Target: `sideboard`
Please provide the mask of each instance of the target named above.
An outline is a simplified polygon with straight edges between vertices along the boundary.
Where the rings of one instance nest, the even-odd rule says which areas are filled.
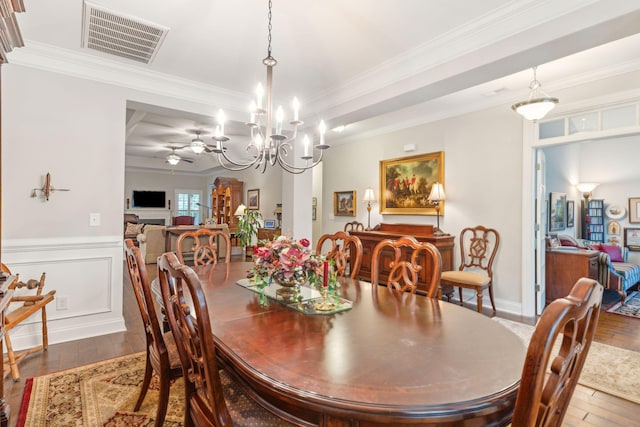
[[[356,236],[361,240],[363,247],[363,257],[358,277],[358,279],[371,282],[371,275],[372,253],[376,245],[381,241],[385,239],[397,239],[404,236],[410,236],[421,242],[428,242],[436,246],[440,253],[442,258],[442,271],[453,270],[453,260],[454,236],[446,234],[444,235],[434,235],[434,226],[430,225],[398,224],[390,224],[382,223],[375,226],[371,231],[350,231],[349,234]],[[388,278],[389,268],[389,264],[392,254],[390,250],[384,250],[381,254],[380,282],[385,283]],[[419,274],[419,282],[417,292],[422,294],[426,294],[426,278],[429,273],[426,269]]]
[[[547,304],[551,303],[553,300],[567,296],[578,279],[584,277],[599,281],[599,252],[590,250],[569,250],[551,249],[547,248],[545,256],[545,299]]]

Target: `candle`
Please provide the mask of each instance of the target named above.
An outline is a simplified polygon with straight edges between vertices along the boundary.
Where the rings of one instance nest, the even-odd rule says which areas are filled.
[[[218,113],[218,114],[217,118],[220,131],[220,136],[224,136],[224,129],[225,115],[222,109],[220,109]]]
[[[329,274],[328,270],[329,262],[325,260],[324,263],[323,267],[324,267],[323,283],[323,287],[325,287],[325,289],[328,285],[328,274]]]
[[[320,145],[324,145],[324,139],[326,130],[326,126],[324,122],[325,121],[321,121],[319,126],[320,138]]]
[[[303,141],[304,147],[304,157],[308,157],[309,155],[309,149],[310,141],[308,137],[309,136],[305,134]]]
[[[284,114],[282,106],[277,107],[276,116],[276,135],[280,135],[282,132],[282,126],[283,122]]]
[[[294,121],[298,121],[299,119],[299,103],[297,97],[294,97],[293,102],[294,117],[293,118]]]

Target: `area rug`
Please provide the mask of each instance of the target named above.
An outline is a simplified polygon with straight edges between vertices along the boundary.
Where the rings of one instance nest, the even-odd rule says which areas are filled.
[[[132,411],[138,396],[144,374],[145,352],[129,355],[29,379],[26,382],[22,402],[17,421],[17,427],[65,427],[69,426],[86,427],[149,427],[154,425],[158,396],[158,378],[154,376],[142,406],[138,412]],[[242,425],[255,425],[257,415],[263,412],[243,392],[236,383],[221,369],[220,376],[225,392],[225,398],[233,420]],[[184,413],[184,383],[180,378],[171,387],[167,413],[163,426],[170,427],[182,426]],[[261,419],[265,426],[279,426],[286,424],[274,416],[267,420]]]
[[[607,309],[607,312],[636,318],[640,318],[640,292],[634,290],[625,300],[624,306],[620,301]]]
[[[640,353],[596,342],[592,342],[586,361],[578,381],[582,385],[635,403],[640,404]],[[500,318],[494,317],[492,319],[504,325],[518,335],[527,346],[533,331],[533,326]],[[560,345],[558,340],[555,345]]]

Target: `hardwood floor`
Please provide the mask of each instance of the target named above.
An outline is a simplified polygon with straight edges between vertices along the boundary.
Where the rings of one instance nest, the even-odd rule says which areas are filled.
[[[12,411],[11,415],[10,426],[16,425],[26,378],[40,375],[122,355],[145,350],[145,338],[138,310],[125,267],[124,274],[124,314],[127,331],[113,334],[65,343],[50,345],[48,351],[29,356],[20,366],[21,380],[15,383],[9,378],[5,380],[5,397]],[[563,425],[580,427],[593,426],[637,426],[640,418],[640,405],[579,385],[574,394]],[[600,318],[596,335],[596,341],[640,352],[640,334],[638,330],[640,320],[602,312]],[[514,318],[503,314],[502,317],[532,323],[531,319]],[[155,269],[150,267],[150,274],[155,274]]]

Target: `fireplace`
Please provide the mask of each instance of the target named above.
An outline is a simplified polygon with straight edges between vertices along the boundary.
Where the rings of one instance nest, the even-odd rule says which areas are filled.
[[[160,225],[165,225],[165,219],[163,218],[148,218],[143,219],[141,219],[138,221],[145,224]]]

